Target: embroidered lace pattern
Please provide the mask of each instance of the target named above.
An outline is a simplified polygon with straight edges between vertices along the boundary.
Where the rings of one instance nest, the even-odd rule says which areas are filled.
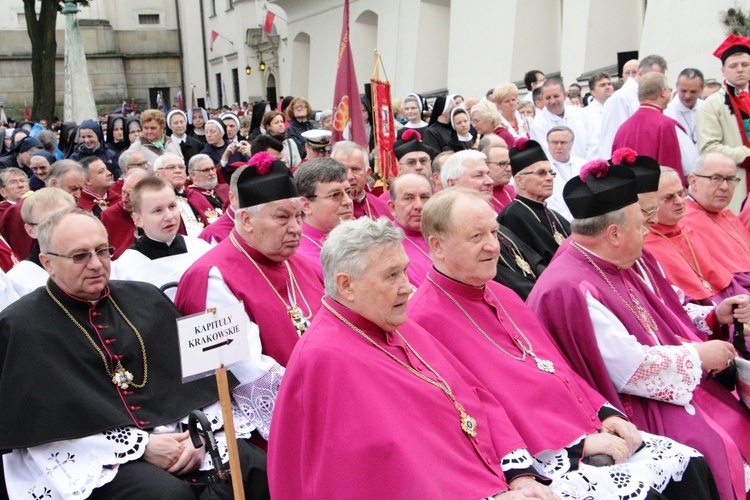
[[[641,432],[645,446],[635,454],[625,463],[611,466],[595,467],[580,463],[571,463],[567,449],[582,447],[585,436],[561,450],[541,452],[534,456],[535,466],[539,472],[553,480],[550,488],[563,498],[582,499],[609,498],[623,500],[638,500],[647,498],[649,489],[653,488],[661,492],[665,489],[670,480],[680,480],[688,464],[690,458],[700,456],[697,451],[667,438]]]
[[[713,307],[690,303],[686,303],[683,307],[692,321],[693,325],[698,329],[710,335],[713,333],[708,325],[706,320],[713,309]]]
[[[61,497],[75,499],[88,497],[94,489],[110,482],[116,475],[118,465],[142,457],[148,442],[148,433],[133,427],[120,427],[95,435],[78,439],[54,442],[22,450],[14,450],[12,459],[7,465],[8,487],[11,498],[19,494],[19,486],[25,490],[23,497],[36,499]],[[18,478],[17,483],[10,478]]]
[[[642,346],[645,356],[643,361],[625,385],[621,392],[684,406],[689,413],[694,414],[694,408],[689,404],[692,398],[692,392],[700,381],[702,372],[697,354],[694,349],[687,346],[680,347],[670,346]]]
[[[252,382],[239,386],[232,391],[235,401],[247,418],[267,441],[270,430],[271,418],[283,373],[283,368],[276,365],[270,370]]]

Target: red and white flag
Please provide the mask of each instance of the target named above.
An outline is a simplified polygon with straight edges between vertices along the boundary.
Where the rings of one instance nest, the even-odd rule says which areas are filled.
[[[341,40],[340,45],[334,96],[333,111],[332,143],[344,140],[354,141],[367,149],[369,145],[369,139],[366,135],[364,121],[353,59],[351,51],[349,33],[349,0],[345,0]]]
[[[265,19],[263,27],[263,30],[267,33],[271,33],[273,28],[274,18],[275,20],[275,14],[270,11],[269,11],[266,6],[266,12]]]
[[[183,97],[181,90],[179,90],[177,94],[177,105],[178,109],[183,110],[184,110],[184,106]]]
[[[215,31],[212,30],[211,32],[210,51],[212,51],[215,49],[213,48],[215,40],[219,37],[219,33]]]

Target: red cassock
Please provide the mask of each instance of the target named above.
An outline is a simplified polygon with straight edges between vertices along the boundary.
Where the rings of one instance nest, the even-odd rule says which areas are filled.
[[[24,227],[24,223],[21,217],[21,210],[24,200],[23,198],[8,208],[0,219],[0,232],[19,260],[24,260],[29,254],[35,242],[28,234]]]
[[[116,259],[126,250],[132,245],[135,240],[135,234],[136,228],[130,213],[124,210],[121,200],[110,207],[101,214],[101,221],[107,230],[109,242],[111,246],[115,247],[114,259]]]
[[[277,398],[269,442],[268,467],[271,496],[279,499],[302,498],[486,498],[508,489],[499,461],[509,453],[525,446],[508,419],[503,408],[467,370],[451,362],[452,355],[419,326],[408,320],[396,330],[400,333],[387,332],[327,297],[326,302],[343,317],[370,337],[383,349],[431,380],[438,380],[427,364],[447,382],[456,399],[476,422],[476,438],[462,431],[458,412],[449,398],[443,391],[416,376],[345,324],[327,309],[321,308],[310,327],[295,348]]]

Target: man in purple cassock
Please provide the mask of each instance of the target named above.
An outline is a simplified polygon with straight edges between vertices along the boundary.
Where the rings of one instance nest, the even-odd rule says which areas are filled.
[[[643,214],[639,204],[636,176],[630,168],[598,160],[588,165],[565,186],[564,197],[574,217],[572,242],[560,250],[529,296],[528,304],[547,328],[574,369],[642,429],[669,437],[703,452],[715,477],[721,497],[741,499],[746,495],[746,463],[750,455],[750,414],[733,395],[709,375],[726,369],[737,355],[731,344],[718,340],[703,341],[660,300],[631,268],[641,254],[646,231]]]

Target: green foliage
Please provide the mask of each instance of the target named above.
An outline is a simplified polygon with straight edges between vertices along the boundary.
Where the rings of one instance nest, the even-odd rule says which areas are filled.
[[[740,36],[750,36],[750,11],[744,11],[740,8],[730,8],[725,11],[720,11],[720,21],[726,26],[725,31],[727,35],[732,34]]]

